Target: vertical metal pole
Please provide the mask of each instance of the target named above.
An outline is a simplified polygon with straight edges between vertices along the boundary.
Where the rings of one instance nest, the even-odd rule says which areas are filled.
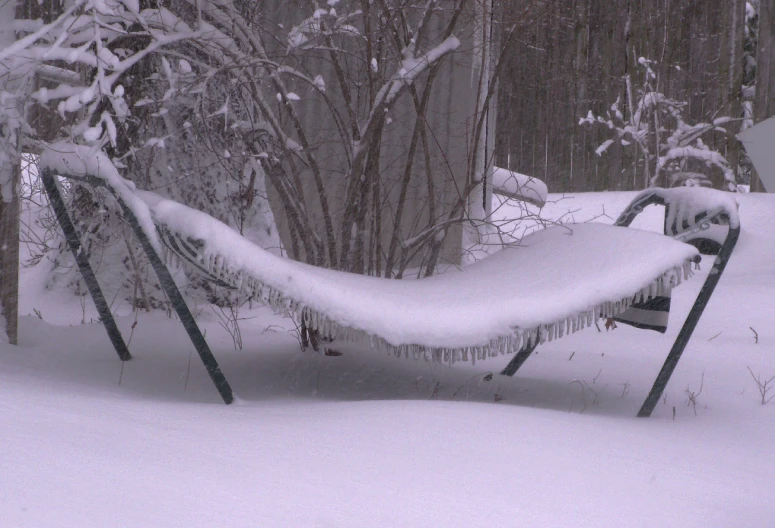
[[[49,169],[42,169],[41,178],[45,189],[58,221],[65,235],[68,244],[97,309],[101,320],[114,347],[121,361],[129,361],[132,357],[122,337],[94,273],[90,265],[86,252],[81,243],[80,238],[68,214],[54,175]]]
[[[727,237],[718,255],[715,259],[714,264],[693,305],[651,390],[638,413],[637,417],[649,417],[657,404],[706,306],[726,266],[739,236],[740,228],[730,228]]]

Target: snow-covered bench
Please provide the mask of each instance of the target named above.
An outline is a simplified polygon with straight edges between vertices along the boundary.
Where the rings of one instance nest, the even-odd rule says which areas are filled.
[[[54,175],[61,175],[95,186],[105,187],[115,196],[226,404],[233,400],[231,389],[188,309],[162,257],[174,259],[218,283],[252,295],[325,336],[363,340],[394,355],[441,362],[474,361],[515,352],[515,357],[502,374],[512,375],[539,342],[549,341],[592,325],[600,316],[635,323],[664,299],[674,287],[691,274],[691,262],[699,257],[696,248],[668,236],[625,228],[644,207],[652,203],[665,204],[674,233],[696,233],[718,218],[729,224],[729,235],[639,415],[650,415],[679,358],[730,255],[740,230],[735,201],[727,194],[707,189],[651,189],[639,194],[614,225],[589,224],[555,226],[536,232],[469,267],[420,280],[400,281],[329,270],[279,257],[258,247],[218,220],[181,204],[135,188],[131,182],[123,179],[105,156],[84,147],[61,143],[46,150],[41,159],[42,178],[71,248],[118,354],[123,360],[131,357],[114,323],[57,188]]]

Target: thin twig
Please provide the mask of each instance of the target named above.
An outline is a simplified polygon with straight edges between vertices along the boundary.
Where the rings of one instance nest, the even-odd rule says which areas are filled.
[[[188,361],[186,376],[184,386],[184,391],[186,391],[189,378],[191,364],[191,360],[193,352],[193,347],[191,350],[190,348],[190,353]]]
[[[452,395],[453,400],[457,394],[470,382],[476,378],[480,376],[484,375],[483,380],[488,381],[492,380],[493,375],[491,372],[481,373],[475,375],[470,378],[459,387]]]
[[[775,381],[775,375],[768,380],[762,381],[760,376],[756,376],[753,372],[749,365],[748,369],[757,386],[758,389],[761,396],[761,401],[762,405],[769,403],[775,396],[775,395],[771,396],[767,399],[767,394],[773,388],[772,382]]]

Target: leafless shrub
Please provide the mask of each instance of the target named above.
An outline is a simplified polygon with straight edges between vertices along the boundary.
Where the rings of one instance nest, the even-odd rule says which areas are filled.
[[[748,369],[756,385],[758,390],[761,397],[761,404],[764,405],[770,402],[774,397],[775,399],[775,394],[771,395],[768,398],[768,393],[772,390],[773,386],[773,381],[775,381],[775,374],[767,380],[763,380],[760,375],[755,375],[749,365]]]
[[[593,379],[593,383],[590,384],[584,380],[573,379],[570,383],[578,383],[581,389],[583,405],[580,413],[582,413],[586,410],[588,403],[595,406],[599,404],[599,399],[608,385],[605,385],[598,389],[592,387],[601,373],[599,372]],[[589,403],[587,400],[588,394],[590,398]]]
[[[235,350],[242,350],[243,346],[243,340],[240,326],[240,322],[252,318],[244,318],[239,316],[239,304],[236,300],[224,307],[218,307],[210,306],[217,317],[219,325],[229,334],[232,339]]]
[[[703,370],[700,383],[699,390],[695,392],[691,390],[688,384],[685,392],[688,398],[687,405],[691,407],[696,417],[697,414],[696,409],[697,403],[697,399],[703,391],[704,383],[704,372]]]

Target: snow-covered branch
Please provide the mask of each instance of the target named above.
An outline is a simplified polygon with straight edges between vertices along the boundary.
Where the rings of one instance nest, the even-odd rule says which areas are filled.
[[[683,115],[687,103],[673,99],[654,89],[653,84],[655,77],[651,61],[642,58],[638,62],[644,70],[644,82],[637,94],[637,99],[633,99],[632,85],[628,74],[625,80],[627,89],[627,107],[631,109],[629,117],[625,117],[621,109],[622,101],[617,99],[604,116],[595,116],[590,110],[587,116],[579,120],[579,125],[603,125],[616,136],[602,142],[595,152],[601,156],[617,143],[624,147],[634,149],[634,172],[640,165],[644,178],[644,186],[654,186],[660,183],[670,185],[670,174],[687,172],[686,163],[701,161],[708,167],[715,167],[721,170],[729,188],[735,189],[735,175],[724,155],[708,147],[700,138],[713,131],[727,133],[723,126],[731,120],[727,117],[717,118],[711,123],[686,124]]]

